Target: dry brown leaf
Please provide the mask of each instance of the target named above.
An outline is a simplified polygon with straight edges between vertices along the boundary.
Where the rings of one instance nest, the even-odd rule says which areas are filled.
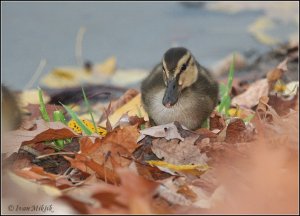
[[[147,114],[144,110],[142,106],[141,99],[141,94],[136,95],[134,98],[124,105],[118,109],[111,115],[110,114],[109,119],[111,123],[113,126],[116,125],[116,124],[123,114],[126,113],[130,116],[138,116],[136,115],[143,117],[146,121],[149,119]],[[105,127],[106,123],[106,121],[102,121],[99,125]]]
[[[3,138],[3,144],[2,142],[3,149],[3,153],[7,154],[8,155],[12,154],[13,152],[17,152],[21,144],[38,143],[38,142],[55,140],[56,139],[63,139],[68,138],[77,137],[78,135],[62,123],[60,122],[46,122],[43,120],[37,120],[36,123],[37,124],[37,128],[36,129],[32,131],[22,130],[11,131],[6,133]]]
[[[268,94],[268,83],[267,79],[260,79],[262,80],[258,80],[250,85],[248,89],[243,93],[233,98],[231,104],[234,106],[238,105],[242,107],[251,108],[258,104],[260,96],[267,96]]]
[[[183,195],[177,192],[178,190],[178,186],[176,183],[176,179],[173,178],[175,177],[171,177],[167,179],[161,181],[161,185],[157,188],[158,195],[168,201],[170,204],[175,205],[187,206],[191,206],[192,202],[192,201],[187,198]]]
[[[77,205],[81,205],[81,211],[85,210],[89,213],[95,214],[104,213],[110,213],[143,214],[148,214],[155,213],[152,207],[153,195],[155,194],[158,183],[144,179],[143,177],[137,175],[131,171],[127,169],[117,169],[117,175],[121,178],[121,182],[120,186],[115,186],[102,183],[97,183],[85,187],[89,188],[86,194],[82,195],[87,196],[87,200],[93,203],[93,206],[89,205],[82,209],[82,203],[86,203],[86,200],[76,197],[75,199],[74,194],[66,194],[66,197],[70,197],[69,202],[72,206]],[[77,191],[75,194],[80,195],[82,191]]]
[[[159,195],[165,199],[173,205],[187,206],[192,207],[209,208],[211,204],[211,194],[213,193],[209,193],[200,187],[195,186],[189,183],[185,177],[172,177],[161,181],[162,185],[158,188]]]
[[[143,119],[145,118],[141,118],[137,116],[129,116],[128,113],[126,113],[122,115],[116,124],[115,127],[119,127],[117,126],[124,127],[126,126],[138,124],[139,127],[141,125],[147,122]]]
[[[146,135],[153,137],[160,138],[165,138],[166,140],[177,139],[183,141],[184,139],[179,132],[176,125],[173,123],[169,123],[171,124],[168,124],[156,126],[142,130],[140,132],[142,135],[139,137],[138,142],[142,140]]]
[[[206,138],[213,139],[217,137],[216,133],[209,130],[210,129],[204,128],[200,128],[195,131],[195,132],[200,135],[200,137],[204,139]]]
[[[211,131],[215,129],[217,129],[221,130],[226,127],[226,124],[224,119],[221,114],[220,114],[215,111],[212,111],[214,112],[210,115],[209,120],[209,128]]]
[[[114,184],[118,184],[120,181],[117,175],[111,169],[107,168],[104,164],[100,164],[96,162],[92,159],[85,155],[77,154],[75,157],[75,159],[71,158],[65,156],[65,160],[66,159],[71,163],[71,167],[76,168],[84,172],[91,174],[91,175],[96,174],[97,177],[107,182]]]
[[[242,120],[238,118],[233,118],[228,125],[226,131],[226,135],[225,142],[233,144],[235,143],[242,142],[246,142],[252,140],[254,137],[255,132],[254,128],[250,123],[246,126],[243,120]]]
[[[185,141],[180,141],[173,139],[169,141],[168,141],[164,138],[157,139],[153,140],[151,150],[152,148],[153,153],[159,158],[169,163],[177,165],[198,164],[206,164],[207,158],[205,154],[201,154],[199,149],[198,147],[194,145],[196,141],[199,137],[199,135],[194,135],[196,136],[187,137],[183,140]]]
[[[277,95],[270,94],[269,96],[269,100],[268,104],[274,108],[277,113],[281,116],[288,114],[290,111],[290,109],[295,109],[298,98],[298,90],[296,94],[288,97],[284,97],[276,94]]]
[[[122,128],[118,127],[101,139],[97,138],[93,141],[90,137],[84,137],[80,139],[80,153],[75,155],[75,159],[64,157],[71,162],[71,166],[79,169],[90,174],[96,173],[99,178],[103,180],[107,181],[111,183],[119,183],[119,178],[115,173],[115,169],[119,167],[128,167],[131,161],[129,159],[132,153],[138,146],[136,142],[137,138],[139,135],[137,125],[133,125]]]
[[[67,188],[73,186],[72,182],[68,181],[67,178],[63,178],[59,175],[57,175],[50,173],[46,172],[42,167],[36,166],[34,164],[34,166],[21,169],[16,169],[15,168],[14,173],[26,179],[31,180],[37,182],[41,184],[45,184],[58,188]]]
[[[277,80],[279,80],[282,76],[288,69],[287,67],[287,63],[288,59],[287,58],[281,62],[276,68],[272,70],[267,73],[267,77],[269,89],[269,93],[270,92],[272,91]]]
[[[110,114],[112,114],[118,109],[127,103],[136,96],[137,96],[139,92],[137,90],[133,89],[128,89],[119,99],[114,101],[111,103],[111,107]],[[99,120],[99,122],[105,121],[107,117],[104,112],[103,114]]]

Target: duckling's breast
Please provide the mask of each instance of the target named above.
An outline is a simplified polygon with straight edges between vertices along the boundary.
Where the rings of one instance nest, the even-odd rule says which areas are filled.
[[[146,111],[147,111],[149,115],[154,121],[157,125],[165,124],[177,121],[183,125],[190,129],[195,129],[200,127],[202,123],[207,117],[207,113],[206,108],[208,106],[207,102],[207,98],[204,96],[195,95],[191,92],[187,92],[179,97],[178,102],[170,108],[165,107],[162,103],[163,98],[164,94],[164,90],[162,90],[153,95]],[[204,107],[205,109],[201,109]]]

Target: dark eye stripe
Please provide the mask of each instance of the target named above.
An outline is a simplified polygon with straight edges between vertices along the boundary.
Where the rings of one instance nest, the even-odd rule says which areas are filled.
[[[184,70],[185,72],[185,70],[188,66],[191,59],[191,55],[190,55],[185,64],[184,63],[185,66],[183,70],[182,67],[179,73],[178,76],[179,79],[179,77],[182,73]]]

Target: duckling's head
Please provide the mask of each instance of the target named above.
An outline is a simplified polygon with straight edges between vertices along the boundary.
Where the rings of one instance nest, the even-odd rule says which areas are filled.
[[[198,75],[198,71],[196,63],[194,58],[190,51],[185,48],[181,47],[171,48],[167,50],[163,57],[162,62],[163,78],[166,86],[166,90],[162,101],[163,105],[169,108],[176,104],[179,98],[181,92],[186,88],[190,87],[197,79]]]

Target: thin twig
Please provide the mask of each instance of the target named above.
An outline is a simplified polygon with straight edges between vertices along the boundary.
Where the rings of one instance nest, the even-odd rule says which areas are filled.
[[[75,48],[75,54],[76,60],[78,65],[81,66],[83,65],[82,50],[82,43],[84,35],[85,31],[86,33],[86,28],[84,27],[80,27],[80,28],[77,34]]]
[[[38,159],[45,158],[46,157],[56,155],[73,155],[77,153],[71,152],[54,152],[56,153],[51,153],[43,155],[41,155],[35,158]]]

